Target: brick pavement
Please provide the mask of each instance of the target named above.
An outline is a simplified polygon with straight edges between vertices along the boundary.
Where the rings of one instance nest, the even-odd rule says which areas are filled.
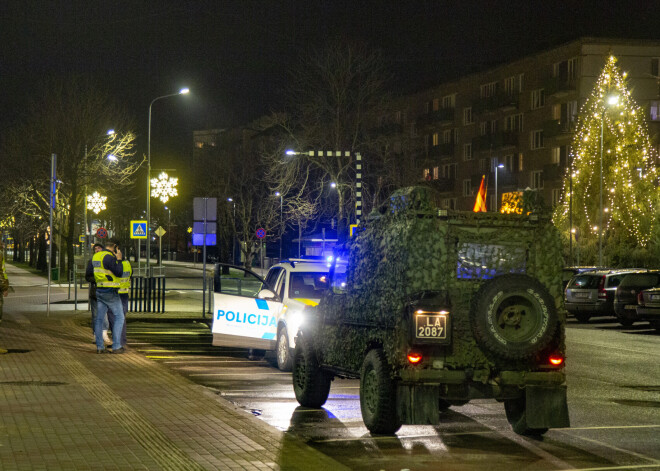
[[[203,387],[171,372],[161,365],[133,351],[120,355],[97,355],[89,327],[82,325],[89,314],[85,311],[73,311],[69,305],[51,305],[50,315],[46,314],[43,280],[13,266],[8,266],[10,282],[16,290],[5,300],[5,315],[0,327],[0,345],[10,352],[0,356],[0,470],[85,470],[89,469],[142,470],[338,470],[346,468],[287,433],[275,429]],[[51,293],[51,301],[58,299],[58,293]]]

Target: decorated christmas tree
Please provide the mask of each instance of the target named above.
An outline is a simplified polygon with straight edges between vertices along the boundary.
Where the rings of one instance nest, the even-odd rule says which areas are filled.
[[[617,66],[615,57],[610,56],[595,85],[590,97],[581,108],[577,120],[577,125],[571,148],[570,160],[571,164],[565,176],[561,201],[555,211],[555,223],[567,236],[571,230],[578,232],[583,240],[597,242],[601,229],[603,240],[613,236],[621,243],[646,247],[650,240],[658,209],[657,166],[657,155],[651,144],[643,110],[635,103],[627,87],[626,74]]]

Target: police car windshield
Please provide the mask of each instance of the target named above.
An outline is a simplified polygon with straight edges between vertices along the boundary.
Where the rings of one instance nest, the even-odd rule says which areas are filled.
[[[289,298],[306,298],[319,299],[328,287],[327,278],[327,273],[311,272],[291,272],[289,286]]]

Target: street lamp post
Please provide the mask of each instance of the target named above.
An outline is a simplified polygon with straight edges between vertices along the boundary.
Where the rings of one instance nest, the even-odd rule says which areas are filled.
[[[171,208],[170,208],[166,206],[163,208],[168,210],[168,260],[171,260]]]
[[[606,105],[604,105],[601,115],[600,151],[600,164],[599,187],[599,214],[598,237],[598,263],[601,268],[602,266],[602,244],[603,222],[603,160],[604,138],[604,124]],[[616,105],[618,102],[618,95],[612,95],[607,99],[607,104],[612,105]]]
[[[227,201],[232,203],[233,209],[233,228],[234,230],[232,236],[232,265],[236,265],[235,262],[235,257],[236,251],[235,247],[236,237],[236,229],[235,208],[235,203],[233,199],[234,198],[229,197],[228,196]]]
[[[498,171],[500,168],[504,168],[504,164],[499,163],[495,167],[495,206],[495,212],[499,212],[498,187]]]
[[[151,167],[151,154],[150,150],[151,134],[151,127],[152,105],[158,100],[183,94],[189,93],[189,88],[182,88],[179,92],[171,94],[160,96],[152,100],[149,106],[148,117],[148,141],[147,164],[147,209],[146,213],[147,221],[146,228],[147,232],[146,245],[146,268],[147,276],[149,276],[150,260],[150,241],[151,237],[150,232],[150,209],[151,187],[151,181],[150,177]]]
[[[283,218],[283,196],[279,191],[274,194],[280,198],[280,247],[279,256],[280,262],[282,259],[282,248],[283,230],[282,226]]]

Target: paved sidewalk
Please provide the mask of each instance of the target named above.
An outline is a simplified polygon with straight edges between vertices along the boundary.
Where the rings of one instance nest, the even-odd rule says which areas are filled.
[[[10,282],[15,291],[5,298],[4,318],[0,324],[0,346],[10,351],[0,357],[0,470],[79,470],[97,469],[120,470],[255,470],[270,469],[293,470],[338,470],[346,468],[295,438],[268,425],[201,386],[197,385],[133,351],[120,355],[97,355],[86,320],[89,315],[87,311],[73,311],[70,305],[51,305],[50,315],[46,315],[44,280],[8,264]]]

